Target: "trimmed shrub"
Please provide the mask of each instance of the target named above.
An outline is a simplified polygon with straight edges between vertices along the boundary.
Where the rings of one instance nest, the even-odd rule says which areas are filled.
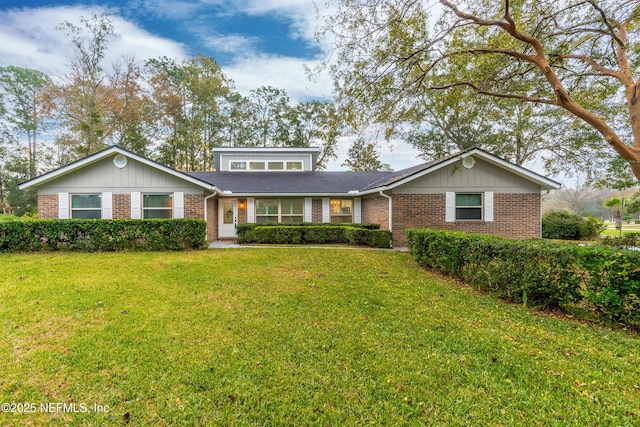
[[[391,233],[387,230],[379,230],[379,225],[365,224],[365,228],[357,227],[361,224],[352,225],[323,223],[283,224],[267,223],[269,224],[242,224],[237,227],[238,243],[247,243],[288,244],[338,244],[342,243],[383,248],[391,248]]]
[[[604,236],[597,240],[599,245],[611,247],[621,249],[636,249],[640,248],[640,232],[632,232],[630,233],[624,233],[621,237],[615,236]]]
[[[120,219],[114,220],[87,220],[75,219],[63,220],[41,219],[39,220],[20,220],[0,222],[0,252],[31,251],[54,251],[58,250],[83,251],[154,250],[178,250],[202,248],[206,243],[206,222],[200,219],[161,219],[139,220]]]
[[[468,282],[480,289],[495,292],[501,297],[513,302],[548,308],[579,306],[590,311],[598,317],[632,325],[640,325],[640,253],[636,251],[622,251],[595,245],[584,246],[568,243],[548,242],[537,239],[531,240],[513,240],[493,236],[468,234],[425,229],[421,230],[407,230],[408,243],[413,257],[423,266],[439,270]]]
[[[257,227],[315,227],[319,226],[332,227],[352,227],[373,230],[380,229],[380,224],[366,223],[317,223],[311,222],[289,223],[280,223],[271,222],[267,223],[245,223],[237,225],[236,230],[237,234],[241,235],[250,231]]]
[[[603,223],[595,218],[591,219],[584,219],[578,215],[567,211],[556,211],[545,214],[542,218],[542,237],[550,239],[571,240],[580,240],[597,238],[602,230]]]

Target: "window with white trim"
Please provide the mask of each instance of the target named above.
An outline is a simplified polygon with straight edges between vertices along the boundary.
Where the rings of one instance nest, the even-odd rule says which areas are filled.
[[[102,207],[101,194],[71,194],[71,218],[78,219],[100,219],[102,214]]]
[[[455,198],[455,220],[466,221],[481,221],[483,217],[483,197],[482,193],[456,193]]]
[[[281,160],[265,161],[231,160],[229,163],[229,170],[232,171],[295,171],[302,171],[304,166],[302,161],[287,161]]]
[[[279,199],[255,199],[255,215],[256,223],[279,222]]]
[[[330,199],[330,222],[337,223],[349,223],[353,222],[353,199]]]
[[[241,170],[243,171],[247,169],[247,162],[243,161],[231,161],[229,165],[230,170],[235,171]]]
[[[142,199],[143,218],[146,219],[169,218],[173,218],[173,194],[143,194]]]
[[[286,223],[290,223],[303,222],[304,216],[304,199],[281,199],[281,217],[280,222]]]
[[[257,171],[261,171],[266,169],[265,167],[265,163],[264,161],[260,161],[256,162],[257,161],[253,161],[249,162],[249,170]]]
[[[283,223],[303,222],[304,218],[304,205],[305,203],[303,198],[279,199],[274,198],[272,199],[255,199],[255,219],[256,223],[276,222]]]

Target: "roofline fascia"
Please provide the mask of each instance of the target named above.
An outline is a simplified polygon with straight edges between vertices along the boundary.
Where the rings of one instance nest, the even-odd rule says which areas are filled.
[[[351,192],[343,193],[235,193],[227,191],[219,191],[218,196],[222,198],[256,197],[359,197],[363,194],[359,192],[355,193]]]
[[[211,152],[225,152],[244,151],[248,152],[253,151],[267,150],[280,151],[284,151],[319,152],[321,148],[317,146],[312,147],[214,147]]]
[[[86,157],[32,179],[19,184],[18,188],[22,190],[54,180],[81,168],[97,162],[115,153],[121,154],[126,156],[146,165],[163,171],[164,172],[211,191],[219,191],[217,187],[205,182],[185,173],[181,172],[158,163],[117,146],[112,146]]]

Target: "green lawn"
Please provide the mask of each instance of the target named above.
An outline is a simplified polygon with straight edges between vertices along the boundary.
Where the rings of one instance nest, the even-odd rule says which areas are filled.
[[[509,305],[420,270],[406,253],[342,249],[244,249],[173,253],[43,254],[0,255],[0,403],[36,404],[35,413],[0,413],[0,425],[222,425],[245,426],[313,425],[556,426],[631,426],[640,424],[640,337],[629,332],[608,330],[529,311],[520,306]],[[65,412],[59,404],[76,404],[77,413]],[[93,404],[108,406],[108,412],[93,412]]]

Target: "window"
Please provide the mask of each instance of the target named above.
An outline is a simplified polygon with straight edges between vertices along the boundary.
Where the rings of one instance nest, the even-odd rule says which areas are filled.
[[[172,194],[143,194],[143,218],[147,219],[164,218],[172,218],[173,210],[173,199]]]
[[[471,194],[457,193],[455,196],[455,220],[482,220],[482,193],[477,193]]]
[[[349,222],[347,223],[353,222],[353,200],[349,199],[330,199],[330,221],[336,223]]]
[[[279,199],[255,199],[256,223],[279,222]]]
[[[304,216],[304,199],[281,199],[281,218],[280,222],[286,223],[303,222]]]
[[[231,161],[230,164],[230,170],[234,170],[232,171],[239,170],[246,170],[247,166],[247,163],[243,161]]]
[[[249,169],[252,170],[265,170],[265,162],[249,162]]]
[[[229,170],[232,171],[303,171],[303,162],[299,161],[269,160],[270,161],[258,160],[253,161],[245,160],[231,160],[229,163]]]
[[[71,194],[71,218],[82,219],[101,219],[101,194]]]
[[[255,199],[255,214],[257,223],[274,222],[288,223],[299,222],[303,222],[304,218],[304,199]]]

